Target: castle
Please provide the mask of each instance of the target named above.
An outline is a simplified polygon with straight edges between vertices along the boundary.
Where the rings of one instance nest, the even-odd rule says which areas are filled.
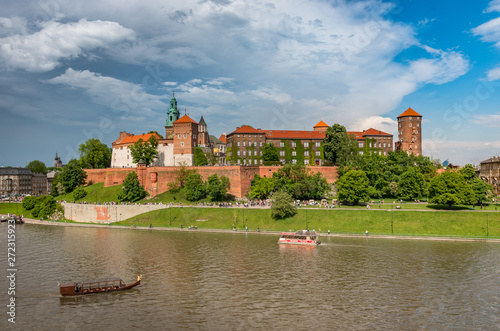
[[[202,116],[199,122],[195,121],[187,115],[180,117],[180,113],[174,93],[170,101],[165,127],[165,137],[160,136],[157,132],[151,132],[146,134],[136,135],[122,131],[117,140],[112,143],[112,153],[111,168],[132,168],[138,166],[133,161],[131,154],[130,147],[140,140],[147,141],[152,135],[158,140],[158,156],[151,166],[155,167],[174,166],[194,166],[194,148],[199,147],[207,151],[211,151],[211,145],[206,122]]]

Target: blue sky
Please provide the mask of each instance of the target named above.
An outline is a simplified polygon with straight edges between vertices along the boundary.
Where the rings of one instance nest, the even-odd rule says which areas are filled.
[[[18,2],[1,1],[0,26],[0,133],[2,140],[0,166],[22,166],[36,158],[51,166],[57,151],[64,163],[78,156],[78,145],[90,138],[98,138],[110,146],[122,130],[137,134],[154,130],[163,132],[169,101],[174,90],[181,109],[197,121],[203,114],[211,134],[229,133],[244,123],[263,129],[285,129],[310,130],[320,119],[331,125],[338,122],[351,130],[361,130],[373,127],[396,135],[396,117],[410,106],[423,116],[424,155],[458,164],[477,163],[500,152],[500,1],[364,1],[290,0],[276,1],[186,0],[180,1],[30,0]]]

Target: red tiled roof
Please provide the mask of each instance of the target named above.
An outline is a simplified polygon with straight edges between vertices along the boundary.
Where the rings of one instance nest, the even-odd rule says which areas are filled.
[[[243,125],[242,127],[237,127],[237,129],[230,134],[239,133],[263,133],[263,131],[258,129],[253,128],[247,125]]]
[[[382,131],[371,128],[370,129],[363,131],[363,136],[370,135],[370,136],[375,135],[392,136],[391,134],[386,133]]]
[[[134,143],[140,140],[141,138],[143,141],[147,141],[151,136],[155,136],[157,140],[161,138],[155,133],[150,133],[152,134],[145,134],[129,136],[125,137],[119,144]]]
[[[325,132],[319,131],[304,131],[284,130],[260,130],[265,133],[266,138],[275,139],[324,139],[325,136]]]
[[[197,122],[192,119],[187,115],[185,115],[183,116],[173,123],[173,124],[180,123],[193,123],[198,124]]]
[[[219,140],[225,144],[227,144],[226,135],[224,134],[222,134],[219,139]]]
[[[400,118],[398,117],[413,116],[417,116],[421,117],[423,116],[419,114],[411,108],[408,108],[407,110],[397,117]]]
[[[314,126],[314,128],[319,127],[329,127],[325,122],[321,120],[319,123]]]
[[[354,136],[355,139],[360,139],[364,140],[363,136],[363,132],[353,132],[347,131],[348,136]]]

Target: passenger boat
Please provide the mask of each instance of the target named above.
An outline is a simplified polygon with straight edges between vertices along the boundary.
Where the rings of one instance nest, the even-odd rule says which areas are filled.
[[[141,279],[143,275],[138,275],[137,281],[129,284],[126,284],[122,279],[118,278],[101,279],[85,282],[76,282],[69,284],[63,284],[65,285],[57,284],[60,288],[60,294],[63,296],[71,296],[91,294],[98,293],[105,293],[130,289],[140,284]]]
[[[280,234],[281,236],[279,239],[278,243],[283,244],[309,245],[317,245],[321,244],[321,241],[317,240],[318,234],[314,231],[305,230],[301,230],[294,233],[290,233],[284,232]]]

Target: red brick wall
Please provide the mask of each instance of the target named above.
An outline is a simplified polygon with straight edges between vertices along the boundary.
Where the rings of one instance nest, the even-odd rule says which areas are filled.
[[[221,167],[186,167],[189,169],[196,169],[203,179],[207,180],[209,176],[215,174],[229,178],[231,186],[229,192],[239,198],[244,197],[249,191],[252,180],[256,173],[263,177],[269,177],[281,167],[275,166],[264,166],[260,167],[240,166],[223,166]],[[141,176],[140,180],[145,183],[144,188],[153,196],[166,192],[169,188],[167,184],[176,180],[176,171],[180,167],[149,167],[143,172],[139,170],[137,174]],[[120,168],[110,168],[108,169],[87,169],[87,182],[91,181],[97,183],[103,182],[105,187],[122,184],[128,173],[138,170],[131,168],[124,169]],[[336,182],[337,176],[337,167],[322,167],[314,166],[309,168],[313,173],[320,172],[327,179],[328,183]],[[156,183],[152,182],[156,177]]]

